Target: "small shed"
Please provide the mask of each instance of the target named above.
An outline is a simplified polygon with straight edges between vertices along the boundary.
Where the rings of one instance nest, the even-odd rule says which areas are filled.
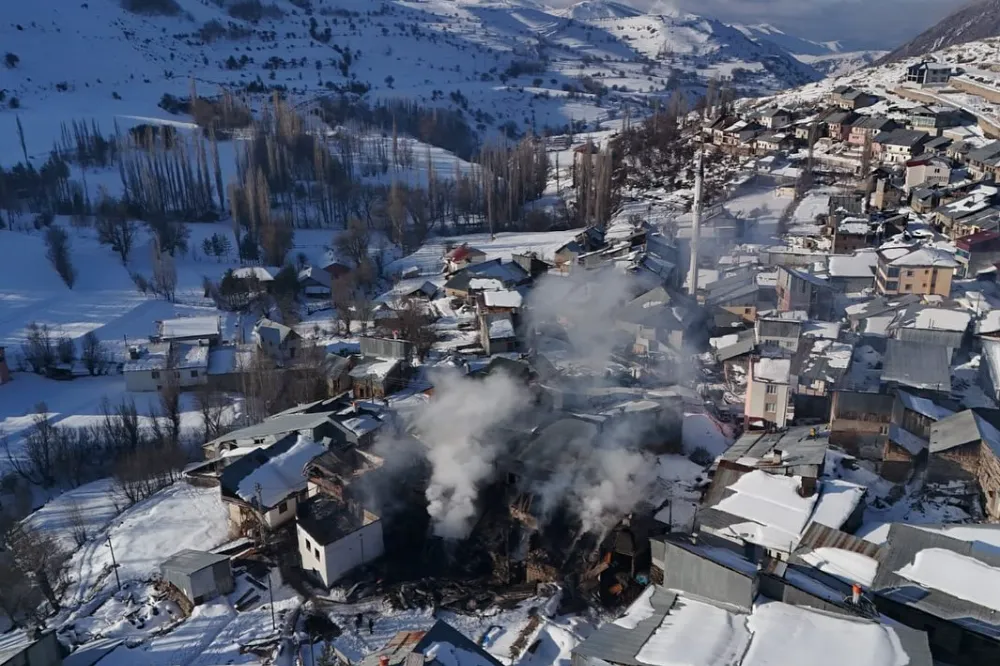
[[[188,549],[181,551],[164,561],[160,567],[162,577],[182,591],[193,604],[198,605],[221,595],[231,593],[235,587],[229,556]]]

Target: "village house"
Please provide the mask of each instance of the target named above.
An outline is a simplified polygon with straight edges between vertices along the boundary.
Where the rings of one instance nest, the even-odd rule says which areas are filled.
[[[774,356],[791,355],[798,349],[804,323],[808,316],[803,312],[769,313],[758,318],[755,323],[754,330],[756,341],[763,355]],[[797,315],[792,317],[782,315]]]
[[[875,159],[885,164],[893,164],[904,163],[922,152],[923,146],[930,137],[927,133],[919,130],[896,129],[891,131],[879,133],[874,139],[872,149]]]
[[[1000,626],[997,622],[996,602],[990,593],[976,593],[977,586],[1000,575],[1000,557],[989,544],[996,538],[985,536],[981,542],[975,539],[977,529],[994,530],[994,526],[961,526],[962,530],[952,530],[952,526],[893,523],[889,529],[883,555],[870,589],[879,613],[900,623],[927,631],[935,663],[946,663],[958,666],[979,666],[1000,660]]]
[[[315,495],[297,506],[296,529],[301,568],[313,579],[328,588],[350,572],[381,557],[384,553],[383,530],[382,522],[377,515],[360,507],[355,510],[331,497]]]
[[[775,130],[785,127],[791,123],[793,119],[793,115],[791,112],[781,108],[773,108],[767,110],[760,114],[759,123],[769,130]]]
[[[895,295],[910,294],[927,295],[934,294],[947,297],[951,290],[951,281],[957,265],[954,255],[944,250],[929,246],[912,245],[903,247],[894,247],[879,250],[876,283],[878,293],[884,295]]]
[[[326,299],[331,297],[334,278],[331,273],[324,270],[310,266],[299,271],[298,276],[299,287],[302,294],[310,298]]]
[[[951,368],[952,350],[942,345],[917,342],[889,338],[885,341],[886,349],[880,379],[883,391],[893,392],[899,389],[915,389],[930,397],[946,399],[951,395]]]
[[[438,620],[427,630],[411,630],[398,632],[380,649],[356,662],[358,666],[500,666],[503,665],[479,644],[465,636],[443,620]],[[337,655],[341,663],[354,663],[338,652]]]
[[[830,102],[839,107],[846,110],[855,110],[872,105],[879,99],[875,96],[849,86],[842,85],[835,88],[830,95]]]
[[[335,430],[331,418],[333,411],[321,411],[319,412],[294,412],[277,414],[257,424],[232,431],[206,443],[202,447],[204,459],[209,461],[228,456],[235,458],[251,450],[270,445],[290,435],[302,434],[316,442],[332,436]]]
[[[755,153],[758,155],[765,155],[786,150],[791,147],[794,143],[793,137],[786,133],[770,131],[757,136],[754,141]]]
[[[986,516],[993,520],[1000,518],[1000,432],[975,410],[967,409],[940,420],[931,426],[928,468],[928,480],[946,483],[955,480],[965,480],[976,483]]]
[[[823,475],[826,456],[830,443],[828,436],[817,431],[816,427],[806,426],[794,426],[777,432],[746,431],[721,455],[720,460],[748,470],[757,469],[772,474],[818,479]]]
[[[894,396],[891,418],[882,454],[882,461],[879,468],[880,476],[896,483],[904,483],[908,481],[918,466],[926,462],[932,428],[933,424],[953,414],[953,410],[937,405],[934,401],[900,389]]]
[[[794,413],[790,383],[791,367],[791,359],[762,358],[751,363],[748,372],[744,406],[744,419],[748,427],[767,429],[772,428],[782,429],[792,420]]]
[[[513,315],[519,314],[523,305],[524,299],[524,288],[517,290],[506,290],[488,291],[482,292],[477,295],[477,310],[481,313],[495,314],[500,313],[507,313]]]
[[[905,190],[909,192],[918,187],[930,188],[930,187],[946,185],[950,182],[952,170],[949,161],[945,158],[931,154],[924,154],[911,159],[906,162]]]
[[[342,263],[332,259],[329,259],[320,266],[320,270],[324,271],[330,276],[331,282],[351,272],[351,268],[348,266]]]
[[[994,203],[1000,189],[991,185],[979,185],[965,196],[939,206],[933,213],[934,220],[949,235],[953,238],[957,238],[983,230],[984,220],[995,218],[999,211]]]
[[[299,433],[289,433],[272,444],[252,449],[226,466],[219,477],[222,501],[228,509],[230,527],[236,532],[247,535],[279,527],[295,518],[297,504],[307,496],[307,482],[304,472],[307,464],[326,450],[323,444]]]
[[[881,460],[892,417],[894,397],[888,394],[865,392],[843,388],[834,391],[831,398],[830,423],[830,443],[841,447],[850,454],[866,460]],[[879,388],[876,382],[875,391]]]
[[[965,159],[970,175],[976,179],[982,179],[988,176],[996,177],[1000,171],[1000,141],[995,141],[987,145],[970,151],[965,155]]]
[[[869,140],[873,140],[883,133],[887,133],[895,130],[898,126],[896,122],[883,116],[873,115],[862,117],[853,124],[852,124],[848,140],[851,145],[862,146]]]
[[[509,312],[499,312],[497,313],[484,313],[479,316],[480,332],[480,343],[487,355],[512,352],[516,350],[518,342],[513,318]]]
[[[743,320],[750,323],[756,320],[758,311],[770,309],[776,305],[773,289],[767,289],[760,286],[757,279],[757,271],[753,269],[738,270],[705,286],[704,305],[708,307],[718,307],[738,316]]]
[[[446,252],[444,256],[445,268],[446,273],[451,274],[475,264],[481,263],[486,261],[486,253],[474,247],[470,247],[466,242]]]
[[[910,191],[910,206],[913,211],[919,214],[930,213],[940,205],[943,192],[940,186],[925,187],[919,186]]]
[[[776,287],[778,311],[806,311],[810,318],[823,319],[828,319],[832,313],[833,303],[833,291],[827,280],[807,272],[783,266],[779,266]]]
[[[950,160],[954,159],[949,154],[951,148],[954,142],[951,138],[943,136],[938,137],[933,137],[924,144],[924,149],[925,153],[939,156]]]
[[[200,317],[186,317],[157,321],[157,333],[150,338],[157,342],[181,342],[196,343],[211,346],[217,344],[221,339],[221,327],[220,318],[216,316],[204,316]]]
[[[266,318],[261,318],[254,326],[252,334],[254,342],[258,348],[279,365],[290,361],[294,361],[302,345],[302,337],[292,328]]]
[[[235,585],[229,556],[206,552],[186,549],[178,552],[161,563],[160,572],[162,579],[177,588],[195,607],[219,596],[229,594],[235,589]]]
[[[834,228],[833,245],[832,249],[834,254],[849,254],[859,249],[870,247],[869,239],[872,235],[870,221],[863,217],[846,217],[838,222]]]
[[[930,666],[932,660],[925,633],[900,625],[880,625],[854,603],[850,588],[808,565],[773,560],[750,552],[758,549],[727,546],[725,541],[703,533],[695,535],[671,534],[651,539],[651,584],[616,622],[606,622],[572,650],[571,666],[637,666],[641,664],[740,664],[744,666],[799,662],[885,666],[885,659],[873,653],[877,650],[904,660],[911,666]],[[709,622],[720,629],[705,630]]]
[[[934,133],[939,129],[956,126],[960,120],[960,114],[955,108],[941,105],[919,106],[908,111],[911,128]]]
[[[1000,231],[994,230],[990,231],[982,231],[958,238],[955,240],[956,250],[955,258],[958,265],[956,274],[962,278],[973,278],[981,271],[993,269],[1000,260]]]
[[[771,474],[759,469],[747,470],[738,463],[721,463],[696,515],[695,525],[698,532],[729,540],[738,547],[753,544],[768,556],[785,562],[790,559],[808,525],[813,522],[850,533],[860,527],[865,506],[863,499],[867,490],[863,486],[840,480]]]
[[[793,359],[790,380],[793,397],[794,413],[798,419],[814,419],[820,422],[827,422],[829,418],[832,392],[847,370],[851,360],[853,349],[851,344],[836,341],[836,333],[831,338],[811,337],[804,340]],[[833,330],[839,330],[839,326],[834,325]]]
[[[874,248],[866,248],[855,251],[851,254],[834,254],[829,256],[827,260],[827,280],[837,292],[853,294],[874,288],[878,257]]]
[[[175,342],[161,342],[131,349],[129,360],[124,363],[122,367],[126,390],[136,392],[160,391],[166,385],[175,386],[181,390],[194,388],[208,383],[208,373],[210,348],[204,345]]]
[[[920,87],[934,87],[946,85],[951,78],[953,71],[952,66],[948,64],[924,60],[907,68],[905,80],[907,84]]]
[[[845,141],[849,138],[851,126],[856,122],[859,117],[854,111],[846,110],[838,110],[826,116],[827,136],[838,142]]]
[[[402,360],[393,358],[387,359],[368,356],[360,356],[349,373],[352,382],[351,389],[355,398],[360,399],[372,398],[383,399],[407,385],[406,374],[407,364]]]
[[[972,315],[968,310],[953,304],[936,303],[929,305],[915,304],[899,310],[893,320],[886,328],[887,334],[896,339],[921,343],[938,345],[956,351],[966,348]]]
[[[634,340],[633,351],[640,354],[661,353],[675,357],[683,350],[685,341],[693,335],[699,335],[703,320],[701,311],[683,296],[673,294],[663,287],[656,287],[634,298],[619,309],[614,316],[614,325],[618,330],[626,332]]]
[[[463,299],[471,303],[475,294],[487,291],[495,291],[514,288],[529,283],[531,279],[529,274],[518,264],[511,262],[503,264],[499,258],[486,262],[482,262],[468,267],[454,273],[444,285],[443,289],[448,297]]]
[[[710,339],[709,344],[712,350],[712,354],[716,361],[723,365],[725,376],[731,378],[731,369],[736,363],[745,370],[746,363],[750,354],[754,352],[756,345],[754,331],[749,329]]]

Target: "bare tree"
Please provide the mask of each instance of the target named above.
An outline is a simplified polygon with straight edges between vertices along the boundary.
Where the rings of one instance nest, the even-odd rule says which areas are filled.
[[[165,440],[171,444],[177,445],[180,440],[181,414],[180,396],[181,392],[179,380],[176,369],[176,359],[171,359],[165,371],[160,373],[164,378],[159,394],[161,415],[166,421],[164,435]],[[154,424],[159,422],[154,419]]]
[[[206,385],[201,385],[195,393],[195,402],[202,417],[203,429],[203,440],[207,442],[215,439],[224,433],[226,426],[225,417],[227,402],[222,394]]]
[[[32,624],[38,620],[39,610],[44,598],[38,588],[33,585],[31,580],[20,568],[10,552],[0,552],[0,609],[15,628],[21,628]]]
[[[437,335],[433,327],[433,320],[424,309],[414,299],[408,299],[396,304],[395,310],[399,336],[403,339],[412,343],[419,359],[422,361],[437,339]]]
[[[61,547],[56,539],[22,522],[17,525],[7,534],[5,542],[13,561],[13,566],[31,580],[48,602],[54,612],[58,612],[60,608],[59,598],[66,580],[66,573],[69,556]]]
[[[169,301],[173,301],[175,297],[177,282],[177,275],[176,270],[172,256],[168,253],[159,251],[158,244],[154,244],[153,253],[153,271],[151,283],[152,290],[157,294]]]
[[[367,225],[358,218],[351,218],[348,223],[347,229],[336,238],[335,246],[340,255],[352,260],[356,266],[367,260],[371,236]]]
[[[31,366],[32,371],[38,374],[43,374],[55,364],[57,354],[50,330],[46,324],[39,325],[35,322],[31,322],[28,326],[24,341],[21,346],[22,356],[25,362]]]
[[[82,342],[80,359],[90,375],[97,375],[104,374],[107,370],[109,362],[108,354],[102,343],[93,331],[89,331],[83,337]]]
[[[356,276],[351,271],[334,280],[331,291],[331,298],[336,320],[342,326],[344,335],[351,335],[351,324],[354,319],[353,308],[356,296],[357,288]]]
[[[108,198],[104,198],[99,202],[97,212],[95,225],[99,242],[110,247],[120,257],[122,264],[126,265],[134,245],[138,228],[137,224],[129,218],[127,209],[122,202]]]
[[[47,250],[46,256],[65,284],[72,290],[77,274],[70,257],[70,243],[68,234],[60,227],[53,225],[48,228],[45,235],[45,242]]]
[[[42,402],[36,405],[31,427],[25,437],[21,456],[15,457],[10,450],[9,442],[5,439],[4,444],[8,461],[12,469],[30,483],[50,488],[55,482],[55,468],[58,456],[57,450],[61,443],[57,427],[51,422],[46,403]]]
[[[82,546],[88,541],[90,536],[85,515],[82,506],[74,500],[70,505],[67,515],[67,518],[74,541],[78,547]]]

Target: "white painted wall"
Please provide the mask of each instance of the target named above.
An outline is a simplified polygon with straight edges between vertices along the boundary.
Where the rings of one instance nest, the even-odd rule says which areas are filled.
[[[125,384],[128,391],[139,392],[150,392],[159,390],[162,386],[166,379],[166,370],[155,371],[151,370],[124,371]],[[172,371],[176,373],[179,386],[183,389],[205,384],[207,380],[207,368],[195,368]]]
[[[313,572],[328,587],[355,568],[383,556],[384,548],[382,526],[381,520],[376,520],[326,546],[316,543],[301,526],[297,526],[299,549],[303,569]]]

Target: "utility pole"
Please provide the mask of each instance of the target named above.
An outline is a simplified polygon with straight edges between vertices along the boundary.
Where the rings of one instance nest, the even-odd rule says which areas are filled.
[[[268,589],[270,602],[270,611],[272,623],[272,631],[276,631],[276,625],[274,609],[274,605],[273,592],[271,578],[271,571],[269,568],[267,576]]]
[[[703,165],[704,149],[704,140],[701,136],[696,155],[694,198],[692,213],[692,225],[690,247],[689,295],[696,298],[698,289],[698,259],[700,230],[702,213],[703,183],[704,169]]]
[[[118,564],[117,564],[112,544],[110,530],[107,537],[107,546],[109,547],[112,560],[115,577],[118,591],[121,592],[121,586],[120,579],[118,571]]]

